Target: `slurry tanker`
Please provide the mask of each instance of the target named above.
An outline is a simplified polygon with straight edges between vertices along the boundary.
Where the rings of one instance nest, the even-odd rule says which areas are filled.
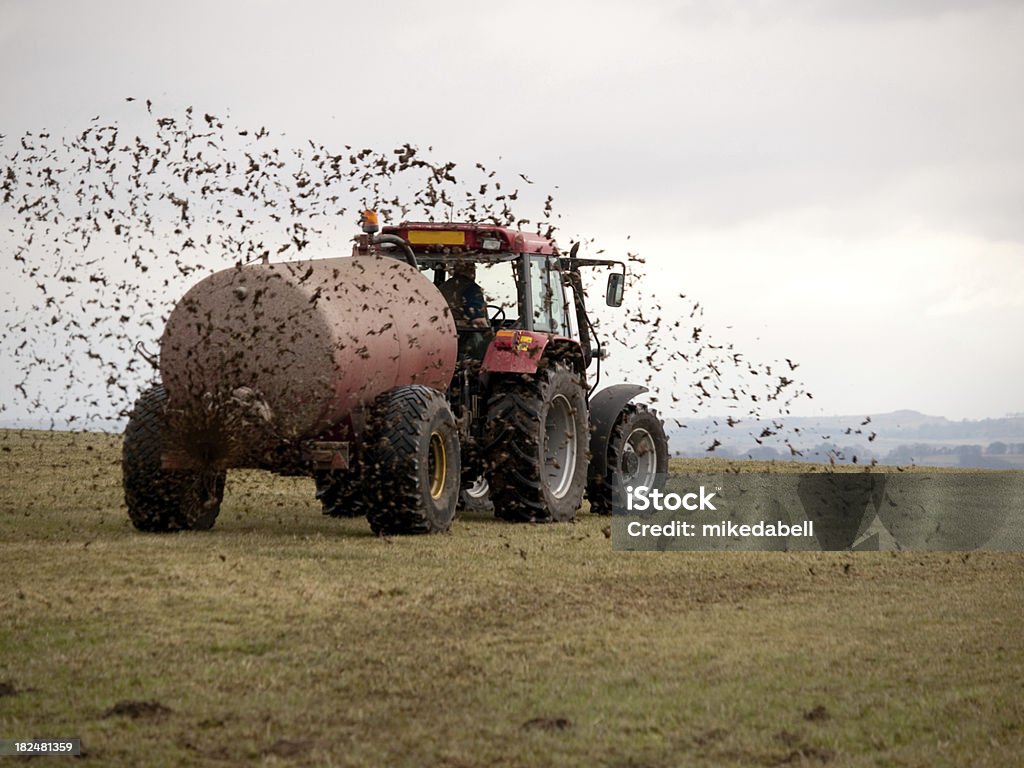
[[[610,513],[613,472],[630,485],[653,485],[656,474],[667,472],[667,440],[656,412],[632,400],[647,387],[623,383],[598,390],[603,350],[587,311],[580,270],[593,267],[610,268],[605,297],[608,306],[621,306],[626,266],[620,261],[579,258],[575,246],[565,255],[550,238],[484,223],[405,223],[379,231],[375,213],[367,211],[350,257],[242,265],[215,273],[192,287],[173,308],[160,341],[159,382],[140,396],[128,421],[123,444],[123,486],[130,519],[140,531],[210,529],[219,513],[228,469],[251,468],[312,477],[325,515],[366,516],[374,533],[389,535],[446,531],[461,504],[490,504],[500,519],[523,522],[568,521],[588,497],[592,513]],[[450,299],[453,283],[476,293],[479,316],[470,321]]]

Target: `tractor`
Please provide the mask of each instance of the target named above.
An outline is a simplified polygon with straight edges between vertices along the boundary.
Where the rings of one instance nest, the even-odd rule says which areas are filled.
[[[207,529],[217,520],[228,468],[259,468],[285,475],[312,476],[323,512],[332,516],[366,516],[373,532],[383,535],[448,531],[460,506],[493,506],[495,516],[509,521],[542,523],[573,520],[586,496],[593,513],[611,513],[613,474],[627,484],[653,486],[668,467],[667,439],[657,413],[632,399],[648,390],[637,384],[618,384],[598,390],[603,349],[587,312],[581,269],[610,267],[604,298],[609,307],[622,306],[626,266],[620,261],[578,257],[578,243],[564,254],[550,238],[497,225],[477,223],[405,223],[379,229],[375,212],[366,211],[350,257],[241,265],[213,274],[191,288],[172,310],[160,341],[160,382],[141,395],[129,419],[123,446],[124,489],[130,519],[140,531]]]

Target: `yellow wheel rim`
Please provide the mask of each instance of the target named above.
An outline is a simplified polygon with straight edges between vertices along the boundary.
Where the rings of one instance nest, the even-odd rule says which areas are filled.
[[[436,431],[431,433],[430,440],[429,460],[430,494],[433,499],[439,499],[444,490],[447,473],[447,457],[443,437]]]

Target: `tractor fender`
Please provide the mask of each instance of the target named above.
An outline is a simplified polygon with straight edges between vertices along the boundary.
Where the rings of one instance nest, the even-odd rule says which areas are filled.
[[[604,477],[607,472],[607,461],[609,442],[615,424],[624,406],[637,396],[650,390],[646,386],[631,384],[621,384],[610,386],[600,391],[590,399],[590,417],[591,433],[590,448],[591,458],[587,476],[591,480],[598,477]]]

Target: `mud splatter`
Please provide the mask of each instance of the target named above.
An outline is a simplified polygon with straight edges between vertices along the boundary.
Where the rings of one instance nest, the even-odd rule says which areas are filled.
[[[326,144],[311,138],[297,143],[267,127],[238,125],[228,117],[198,109],[163,111],[150,100],[129,98],[120,112],[68,132],[45,130],[0,139],[0,211],[7,231],[3,254],[16,268],[12,299],[3,313],[6,333],[0,342],[21,377],[15,388],[24,408],[49,415],[51,427],[93,428],[123,419],[142,383],[152,375],[143,351],[153,348],[173,303],[202,275],[236,264],[345,252],[362,208],[375,207],[386,222],[414,219],[489,222],[555,236],[560,219],[553,195],[535,184],[526,173],[500,173],[482,162],[461,165],[411,143],[388,149]],[[741,429],[752,421],[778,415],[780,419],[749,434],[757,442],[786,432],[782,419],[796,400],[812,396],[793,374],[799,364],[790,360],[761,363],[707,332],[701,301],[678,295],[684,311],[663,312],[644,285],[646,258],[630,251],[624,255],[632,288],[625,313],[605,320],[603,334],[643,359],[644,383],[659,389],[659,373],[671,372],[672,387],[655,395],[663,410],[699,412],[711,404],[729,412],[728,427]],[[603,255],[603,249],[592,239],[582,237],[582,254]]]
[[[155,700],[122,700],[115,704],[103,713],[102,718],[121,717],[127,717],[131,719],[141,719],[162,720],[169,716],[174,711]]]

